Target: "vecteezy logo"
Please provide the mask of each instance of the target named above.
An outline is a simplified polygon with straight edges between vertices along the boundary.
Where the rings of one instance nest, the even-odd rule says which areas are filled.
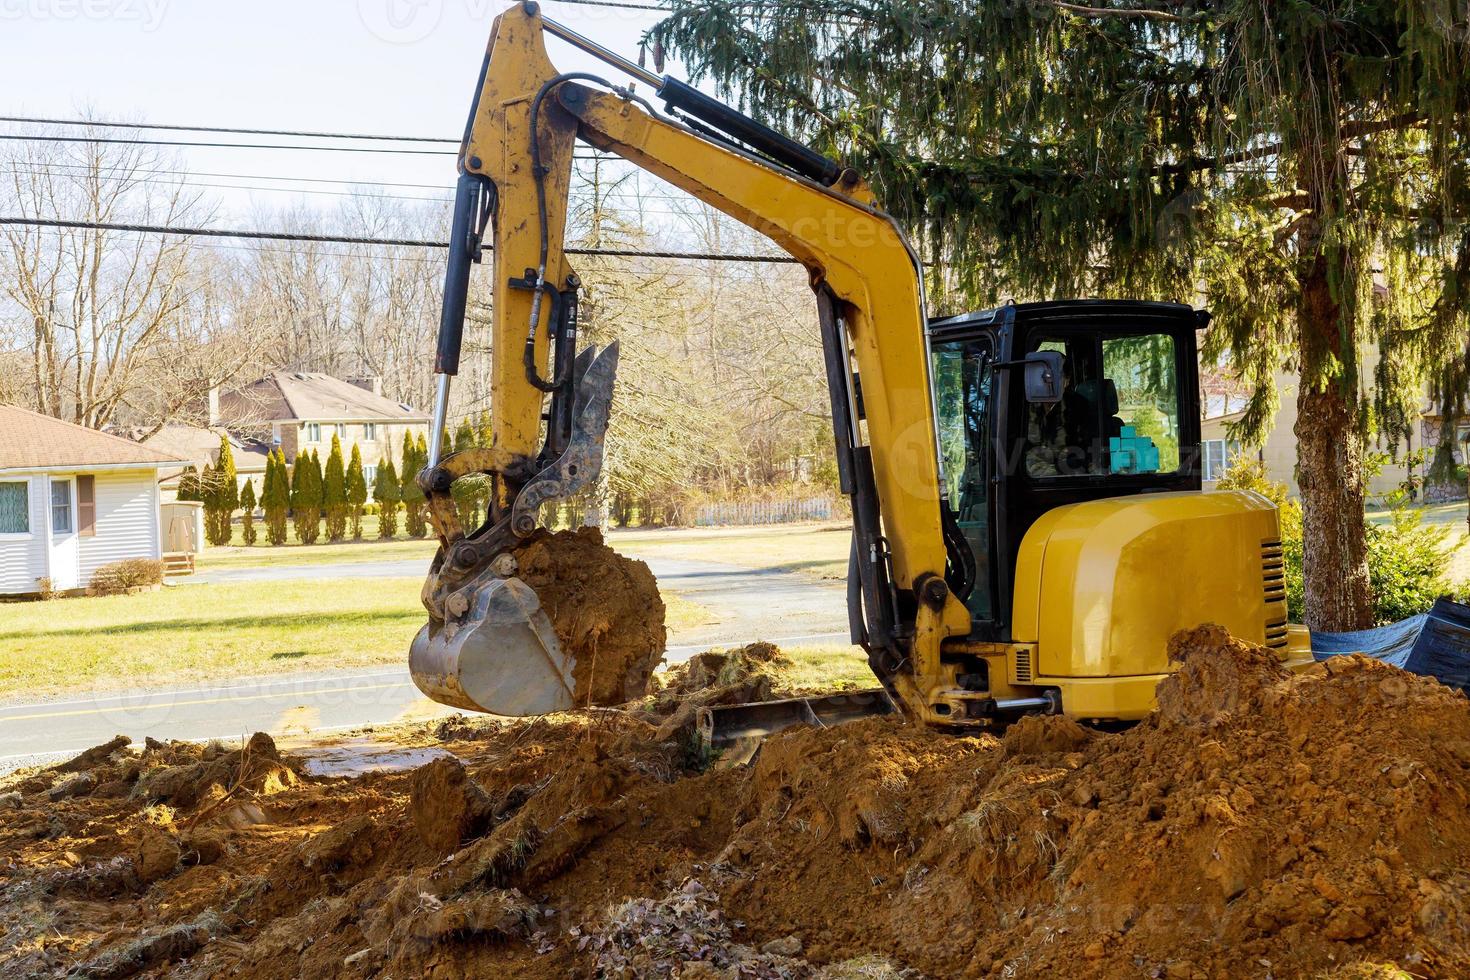
[[[373,35],[386,42],[396,44],[413,44],[426,38],[439,26],[443,13],[443,0],[358,0],[359,15],[363,24]]]

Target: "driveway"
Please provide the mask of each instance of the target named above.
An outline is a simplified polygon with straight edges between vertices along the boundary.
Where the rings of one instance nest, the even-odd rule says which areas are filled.
[[[416,690],[403,664],[354,671],[222,680],[216,684],[130,691],[69,701],[51,701],[0,706],[0,772],[64,759],[122,732],[141,742],[144,737],[197,740],[241,738],[261,729],[280,736],[328,732],[399,721],[429,720],[450,715],[455,710],[430,702]],[[716,620],[670,637],[667,660],[674,664],[712,646],[737,644],[762,639],[786,645],[846,643],[845,589],[840,585],[818,584],[789,572],[755,570],[713,562],[655,559],[648,561],[661,586],[709,609]],[[186,580],[198,583],[370,577],[421,577],[427,570],[426,560],[391,561],[250,568],[205,572]]]

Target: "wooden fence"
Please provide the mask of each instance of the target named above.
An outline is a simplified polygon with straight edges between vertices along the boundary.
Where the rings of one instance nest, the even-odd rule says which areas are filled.
[[[699,505],[693,508],[692,524],[699,527],[714,526],[750,526],[831,520],[846,516],[846,500],[840,501],[834,496],[811,496],[813,497],[709,503]]]

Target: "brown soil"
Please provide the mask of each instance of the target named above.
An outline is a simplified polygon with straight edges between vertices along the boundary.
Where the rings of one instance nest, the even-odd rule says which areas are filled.
[[[774,644],[757,642],[743,647],[708,651],[698,654],[652,679],[653,692],[642,716],[656,726],[654,737],[659,740],[680,739],[687,744],[694,732],[698,709],[702,707],[746,703],[771,700],[781,681],[781,670],[790,664]]]
[[[52,801],[47,791],[77,774],[54,769],[4,780],[21,798],[0,811],[0,974],[216,977],[900,977],[1355,977],[1470,976],[1470,705],[1462,694],[1365,658],[1343,658],[1290,677],[1259,651],[1206,627],[1175,640],[1181,670],[1160,689],[1161,712],[1124,733],[1093,732],[1063,718],[1028,719],[999,737],[957,738],[879,718],[824,730],[795,729],[769,739],[750,768],[696,772],[683,748],[647,720],[671,718],[685,701],[728,687],[740,667],[691,666],[639,710],[584,713],[513,723],[457,720],[397,734],[454,753],[418,770],[329,779],[305,776],[288,755],[263,777],[250,760],[270,757],[259,736],[249,756],[190,745],[120,746],[82,770],[95,785]],[[208,761],[235,767],[188,803],[150,803],[152,773]],[[264,820],[230,823],[224,814],[248,803]]]
[[[621,556],[605,545],[599,530],[591,527],[553,533],[539,530],[514,550],[519,577],[536,591],[564,650],[574,656],[575,697],[579,705],[618,705],[643,697],[653,670],[662,660],[666,642],[665,609],[654,577],[645,563]]]

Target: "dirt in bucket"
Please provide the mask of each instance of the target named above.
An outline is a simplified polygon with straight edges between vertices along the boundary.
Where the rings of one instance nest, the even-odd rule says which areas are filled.
[[[273,777],[224,747],[116,744],[77,763],[0,779],[0,976],[339,977],[431,976],[761,978],[916,977],[1460,977],[1470,975],[1470,702],[1460,693],[1369,659],[1346,656],[1288,676],[1269,655],[1212,627],[1179,635],[1170,650],[1181,666],[1160,688],[1160,712],[1122,733],[1089,730],[1064,717],[1029,718],[998,736],[963,737],[926,731],[892,718],[779,733],[746,768],[707,768],[651,722],[672,716],[662,694],[638,706],[512,721],[457,719],[378,734],[449,753],[420,769],[315,777],[285,752]],[[207,759],[226,764],[220,788],[158,801],[149,774]],[[670,698],[707,696],[733,679],[728,660],[685,671],[664,689]],[[772,696],[781,696],[779,659],[760,651],[761,672],[776,671]],[[91,785],[52,792],[81,774]],[[260,819],[227,817],[248,804]]]
[[[564,651],[574,657],[575,701],[580,706],[619,705],[644,696],[653,670],[662,660],[666,644],[665,609],[654,577],[646,564],[620,555],[604,544],[600,530],[590,527],[558,532],[538,531],[513,550],[520,578],[535,590]]]

